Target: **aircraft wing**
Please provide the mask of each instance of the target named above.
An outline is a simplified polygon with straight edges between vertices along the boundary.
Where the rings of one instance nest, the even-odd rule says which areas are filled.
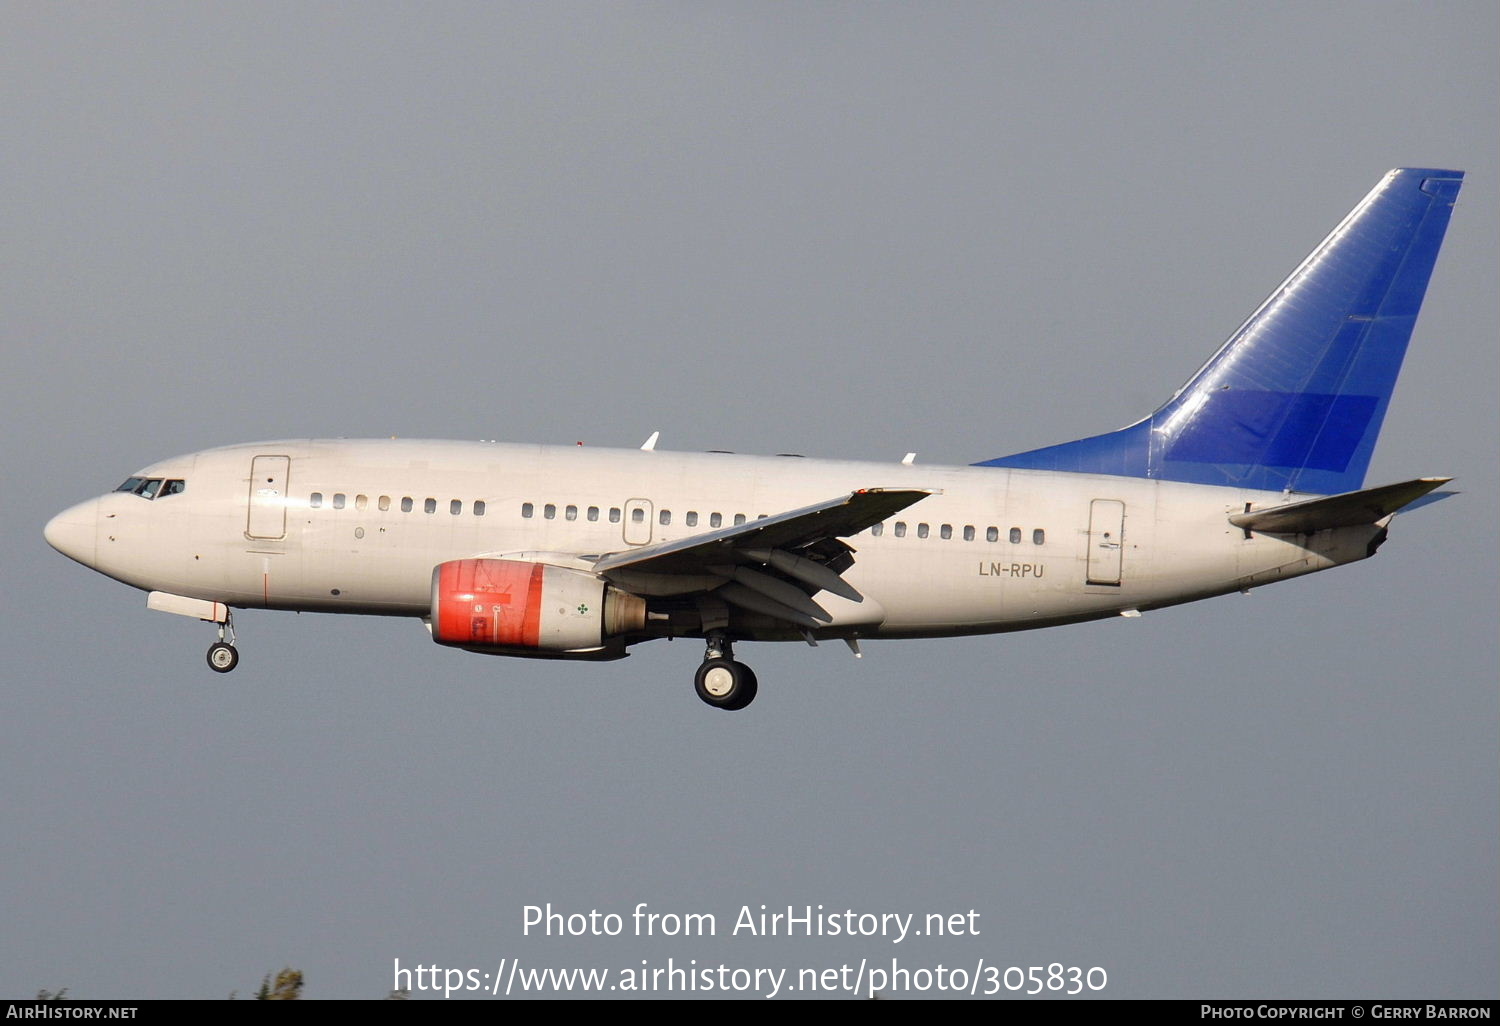
[[[671,595],[712,592],[729,603],[805,627],[814,627],[833,618],[808,596],[823,589],[858,603],[864,598],[838,575],[853,563],[851,548],[836,539],[853,535],[934,493],[930,490],[868,488],[775,515],[657,545],[606,554],[596,559],[592,569],[623,588],[642,594]]]

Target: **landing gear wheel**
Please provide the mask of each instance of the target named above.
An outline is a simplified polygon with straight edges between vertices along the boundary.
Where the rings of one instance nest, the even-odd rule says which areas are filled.
[[[744,664],[736,664],[742,669],[747,679],[741,687],[741,695],[723,708],[733,711],[743,709],[752,703],[758,694],[758,680],[752,669]]]
[[[698,669],[695,678],[695,689],[701,700],[714,707],[727,710],[740,710],[752,702],[758,691],[758,681],[750,668],[738,662],[723,658],[706,659]]]
[[[210,668],[219,673],[228,673],[236,667],[239,660],[237,649],[233,645],[218,641],[207,650],[207,661]]]

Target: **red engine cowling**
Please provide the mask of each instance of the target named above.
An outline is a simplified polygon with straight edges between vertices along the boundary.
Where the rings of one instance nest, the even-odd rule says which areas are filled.
[[[498,559],[467,559],[440,563],[434,570],[432,580],[431,627],[434,640],[440,644],[485,650],[534,650],[550,652],[574,652],[598,649],[611,637],[644,627],[645,600],[618,590],[597,576],[580,571],[537,563]]]

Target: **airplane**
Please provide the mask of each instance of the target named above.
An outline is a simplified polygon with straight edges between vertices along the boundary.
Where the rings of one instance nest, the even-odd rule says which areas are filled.
[[[608,661],[653,638],[694,638],[706,644],[694,689],[712,707],[737,711],[755,700],[759,679],[733,652],[736,642],[841,640],[858,656],[861,641],[1000,633],[1124,616],[1249,589],[1368,558],[1383,544],[1395,512],[1439,499],[1449,478],[1428,477],[1367,489],[1363,481],[1464,173],[1402,167],[1389,172],[1204,365],[1155,412],[1119,430],[960,467],[769,456],[657,451],[657,433],[638,449],[412,440],[287,440],[228,446],[167,459],[133,473],[117,489],[59,512],[44,528],[48,544],[83,565],[147,593],[147,607],[217,624],[207,664],[223,674],[238,664],[232,610],[250,608],[421,617],[436,643],[483,654]]]

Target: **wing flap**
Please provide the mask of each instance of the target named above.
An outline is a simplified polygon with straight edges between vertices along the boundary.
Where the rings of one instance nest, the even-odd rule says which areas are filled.
[[[826,591],[846,605],[861,604],[860,620],[883,616],[876,603],[868,602],[839,575],[852,564],[852,549],[837,539],[856,534],[934,493],[930,489],[862,489],[808,506],[734,526],[656,545],[608,554],[596,560],[593,569],[623,589],[647,594],[684,596],[696,593],[793,625],[807,632],[841,620],[809,595]]]
[[[864,597],[836,573],[819,563],[780,550],[745,549],[744,554],[757,561],[769,564],[778,570],[819,590],[824,590],[856,603],[864,601]]]
[[[808,597],[806,593],[793,584],[740,565],[732,570],[732,577],[735,582],[753,591],[813,618],[818,621],[831,622],[833,618],[823,607]],[[730,601],[734,601],[730,595],[725,595]]]
[[[733,605],[802,627],[812,629],[822,626],[815,618],[780,602],[759,591],[738,583],[730,582],[717,589],[714,593]]]
[[[860,490],[802,508],[737,525],[660,544],[605,555],[593,565],[596,572],[607,575],[612,571],[622,569],[647,570],[654,573],[702,573],[709,565],[722,564],[732,552],[748,549],[794,550],[826,538],[851,536],[934,493],[924,489],[889,489],[873,488]]]

